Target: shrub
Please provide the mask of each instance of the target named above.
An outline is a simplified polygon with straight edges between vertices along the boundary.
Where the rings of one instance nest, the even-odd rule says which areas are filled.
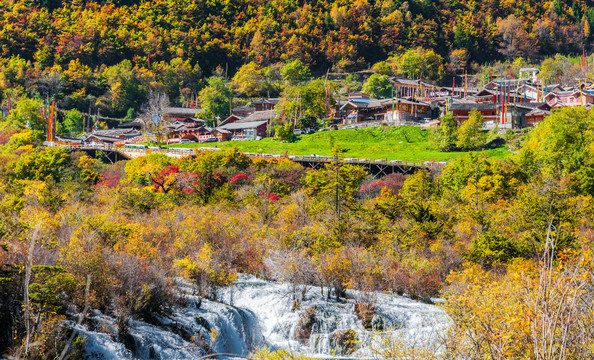
[[[451,114],[443,116],[441,120],[441,124],[436,128],[431,130],[430,137],[430,143],[438,150],[446,152],[449,151],[453,151],[456,149],[456,145],[458,125],[454,118]]]
[[[275,128],[275,134],[274,139],[279,141],[286,142],[293,142],[298,138],[294,135],[294,131],[292,123],[289,122],[284,125],[277,125]]]
[[[376,308],[375,304],[376,300],[374,296],[370,294],[364,293],[359,297],[355,301],[355,313],[362,322],[365,329],[369,330],[373,330],[373,320],[375,316]]]
[[[407,179],[408,175],[403,174],[399,173],[395,173],[387,175],[382,179],[382,180],[385,187],[393,191],[393,193],[397,195],[399,191],[403,188],[406,179]]]
[[[255,360],[314,360],[314,358],[304,357],[306,356],[296,355],[291,353],[285,350],[279,350],[272,352],[267,348],[263,348],[254,353],[250,355],[250,359]]]
[[[181,171],[188,171],[197,173],[212,172],[222,172],[226,175],[236,174],[245,170],[252,164],[252,160],[247,156],[234,147],[225,150],[215,151],[205,151],[200,153],[194,157],[187,157],[182,159],[178,162]]]
[[[358,339],[357,334],[354,330],[350,329],[345,330],[336,330],[330,334],[331,347],[336,350],[337,354],[345,356],[349,355],[356,351]]]
[[[119,161],[114,164],[103,167],[103,171],[101,172],[99,180],[95,186],[96,187],[102,187],[113,188],[119,185],[125,173],[124,170],[126,165],[126,161]]]
[[[200,296],[211,298],[216,298],[216,287],[233,285],[237,277],[236,273],[226,268],[217,258],[217,252],[213,250],[211,245],[206,243],[199,252],[192,256],[188,256],[182,259],[178,259],[174,261],[175,266],[179,269],[184,277],[194,283]]]
[[[125,168],[126,178],[127,182],[132,182],[140,185],[151,186],[153,185],[153,178],[166,167],[174,164],[174,160],[166,155],[159,153],[155,153],[140,157],[127,161]]]
[[[381,193],[381,189],[385,186],[384,180],[367,180],[362,183],[359,189],[357,195],[358,198],[373,198],[377,196]]]
[[[303,344],[308,345],[312,330],[313,326],[315,323],[315,317],[317,309],[314,305],[302,311],[300,315],[300,319],[294,330],[294,335],[297,340]]]
[[[229,182],[232,185],[241,185],[245,183],[249,180],[248,176],[242,173],[240,173],[230,179]]]
[[[150,318],[159,314],[165,314],[169,312],[171,306],[175,303],[176,297],[172,281],[165,275],[145,261],[133,256],[126,254],[113,256],[110,266],[110,270],[114,275],[117,280],[112,285],[112,297],[114,300],[115,311],[118,315],[120,323],[124,323],[129,315],[135,315],[145,318]]]
[[[524,252],[520,247],[518,243],[513,239],[508,238],[500,234],[490,231],[486,231],[475,238],[472,243],[472,247],[467,258],[480,264],[483,268],[488,269],[495,263],[503,263],[515,257],[524,256]]]
[[[214,189],[211,194],[208,200],[210,204],[219,204],[223,203],[228,204],[234,202],[235,198],[236,198],[236,194],[234,190],[230,184],[223,184],[223,185]]]
[[[279,164],[273,167],[269,173],[275,184],[283,185],[287,188],[289,192],[293,192],[299,189],[301,185],[301,181],[303,177],[306,173],[306,169],[301,166],[293,167],[281,167],[283,164]]]
[[[458,148],[469,150],[478,150],[485,141],[486,137],[481,129],[484,122],[483,116],[477,110],[473,110],[470,114],[469,119],[462,123],[457,132],[457,140],[456,144]]]
[[[146,213],[160,206],[160,198],[154,192],[147,188],[122,187],[118,193],[118,202],[121,207],[128,210],[141,213]]]
[[[64,176],[65,170],[70,164],[70,159],[66,150],[59,148],[46,148],[48,149],[24,153],[14,165],[14,174],[18,179],[33,180],[41,180],[52,179],[59,182]]]
[[[267,198],[273,202],[275,202],[279,200],[280,198],[279,196],[273,193],[268,193],[267,196]]]
[[[226,183],[227,179],[222,173],[218,172],[210,171],[199,173],[196,174],[196,182],[192,185],[194,185],[194,194],[197,198],[197,199],[203,203],[207,203],[210,199],[215,190],[219,188]]]

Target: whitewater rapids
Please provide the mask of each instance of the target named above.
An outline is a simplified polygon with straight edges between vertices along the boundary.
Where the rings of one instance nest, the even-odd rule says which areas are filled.
[[[175,306],[172,314],[167,316],[155,316],[151,321],[129,320],[127,333],[117,334],[115,320],[96,311],[88,317],[87,325],[75,327],[79,335],[85,339],[85,357],[89,359],[197,359],[210,353],[224,353],[245,356],[264,346],[274,349],[285,349],[295,353],[318,358],[354,358],[358,359],[381,358],[376,350],[382,348],[382,338],[390,337],[398,341],[431,348],[437,346],[439,337],[449,325],[449,319],[443,310],[438,306],[418,302],[402,296],[380,293],[370,294],[376,309],[374,321],[381,323],[382,332],[366,330],[355,312],[355,300],[371,297],[355,291],[348,291],[348,300],[328,300],[319,287],[295,287],[287,284],[262,280],[252,276],[240,276],[235,285],[219,290],[219,302],[201,299],[189,293],[187,284],[180,286],[186,304]],[[303,312],[310,307],[315,307],[315,318],[308,341],[304,343],[295,339],[295,330]],[[333,339],[338,332],[353,329],[357,335],[356,349],[351,354],[340,354]]]

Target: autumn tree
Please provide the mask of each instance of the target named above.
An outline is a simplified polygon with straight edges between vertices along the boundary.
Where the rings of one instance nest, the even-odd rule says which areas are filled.
[[[372,74],[363,85],[363,92],[369,95],[373,98],[377,99],[381,99],[391,97],[393,93],[392,89],[393,85],[388,76],[384,75]]]
[[[431,140],[435,147],[441,151],[451,151],[455,149],[457,140],[458,129],[458,125],[452,114],[447,114],[442,117],[440,125],[436,128],[432,130],[431,135]]]
[[[64,119],[62,123],[62,133],[67,135],[71,137],[74,137],[79,135],[83,132],[84,128],[84,117],[77,109],[73,109],[65,113]]]
[[[285,64],[281,70],[281,74],[283,78],[283,80],[289,84],[294,85],[300,82],[307,80],[310,76],[310,72],[308,68],[298,59],[296,59]]]
[[[133,159],[127,162],[125,167],[126,181],[148,186],[152,186],[153,184],[152,178],[154,177],[166,167],[173,164],[173,160],[164,154],[155,153]]]
[[[132,63],[127,60],[125,60],[116,65],[108,67],[103,71],[102,75],[106,80],[109,90],[107,100],[111,105],[113,111],[123,116],[129,108],[139,108],[145,101],[148,92],[146,87],[142,84],[137,75]]]
[[[523,56],[525,58],[532,58],[536,51],[529,37],[528,33],[521,22],[512,14],[505,19],[500,20],[498,23],[498,30],[502,39],[501,46],[501,53],[509,59],[514,59],[519,56]]]
[[[58,181],[65,176],[66,168],[70,162],[67,151],[61,148],[48,148],[41,150],[41,149],[26,153],[14,164],[14,174],[18,179],[33,180],[47,180],[51,179]]]
[[[484,120],[483,116],[477,110],[473,110],[470,114],[469,119],[463,122],[458,129],[456,146],[463,149],[471,150],[475,150],[481,147],[485,140],[485,135],[482,131]]]
[[[313,195],[327,197],[330,201],[335,202],[337,209],[342,205],[352,205],[355,194],[366,175],[362,168],[348,164],[340,164],[336,163],[330,165],[324,170],[308,172],[303,181],[305,188]]]
[[[232,87],[237,95],[245,97],[255,97],[263,93],[265,86],[265,80],[263,72],[260,66],[253,62],[243,65],[235,74],[232,81]]]
[[[417,48],[413,50],[407,50],[402,54],[395,56],[394,60],[397,68],[397,72],[407,76],[410,78],[419,78],[421,77],[438,81],[442,79],[445,74],[445,68],[443,58],[432,50],[428,50],[421,48]]]
[[[285,119],[301,119],[307,117],[313,117],[317,119],[324,119],[327,113],[336,102],[334,90],[335,90],[334,84],[327,82],[323,79],[316,79],[305,84],[292,86],[287,87],[283,93],[283,97],[275,107],[277,120],[280,120],[281,116]]]
[[[164,89],[160,87],[159,91],[164,92],[171,101],[176,102],[181,100],[182,89],[196,89],[199,83],[199,80],[202,74],[201,68],[198,64],[192,65],[189,59],[183,59],[179,57],[175,57],[170,60],[169,63],[164,62],[160,62],[158,67],[160,71],[155,75],[156,79],[163,85]]]
[[[174,263],[184,277],[193,282],[200,296],[211,298],[216,298],[216,287],[232,285],[236,279],[237,275],[223,264],[217,258],[217,253],[209,243],[205,243],[199,251],[191,255],[181,259],[176,259]]]
[[[9,124],[19,128],[28,128],[36,132],[43,134],[46,130],[47,126],[40,112],[41,107],[42,105],[40,101],[26,97],[22,97],[6,119]]]
[[[230,114],[230,104],[232,95],[224,78],[220,77],[214,76],[207,80],[208,85],[199,92],[199,101],[201,108],[200,116],[202,116],[211,126],[215,126]]]
[[[520,153],[520,159],[521,163],[529,173],[541,172],[557,177],[573,175],[580,189],[587,193],[594,193],[594,164],[590,159],[591,148],[587,145],[592,141],[590,129],[593,125],[592,115],[580,106],[573,108],[567,108],[553,114],[540,126],[533,132]]]

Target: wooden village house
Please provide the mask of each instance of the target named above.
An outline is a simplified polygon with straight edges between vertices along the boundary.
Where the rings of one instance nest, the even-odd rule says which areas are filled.
[[[233,115],[224,120],[215,130],[228,132],[227,136],[232,139],[252,139],[263,138],[267,136],[268,127],[271,121],[276,117],[276,110],[266,110],[264,111],[257,111],[243,118]]]

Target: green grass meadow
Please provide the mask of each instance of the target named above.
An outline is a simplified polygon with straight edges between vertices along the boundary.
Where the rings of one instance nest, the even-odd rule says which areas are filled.
[[[343,157],[415,161],[450,161],[464,156],[468,152],[441,152],[431,149],[428,140],[429,131],[412,126],[401,126],[399,127],[378,127],[359,129],[339,130],[320,132],[308,135],[301,135],[294,143],[281,142],[268,138],[256,141],[236,141],[202,144],[187,144],[171,145],[171,147],[199,147],[203,146],[212,147],[216,146],[220,148],[237,147],[240,151],[254,153],[300,155],[331,155],[331,150],[334,145],[339,145],[346,150]],[[510,152],[504,146],[493,149],[484,151],[489,157],[503,158]]]

